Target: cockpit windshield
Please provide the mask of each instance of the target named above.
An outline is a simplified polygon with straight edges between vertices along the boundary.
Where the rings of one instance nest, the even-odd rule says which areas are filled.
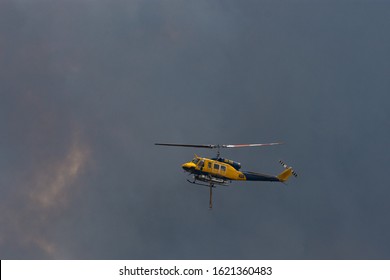
[[[191,161],[195,164],[197,164],[199,161],[199,159],[197,158],[195,158]]]

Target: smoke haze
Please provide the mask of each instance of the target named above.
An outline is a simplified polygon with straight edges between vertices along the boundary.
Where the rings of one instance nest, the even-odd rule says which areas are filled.
[[[390,227],[387,178],[389,130],[390,19],[388,15],[390,3],[378,1],[105,1],[15,1],[0,2],[0,259],[390,259],[390,247],[388,239]],[[214,210],[208,210],[208,189],[188,184],[179,165],[192,159],[193,155],[214,156],[214,151],[153,146],[155,142],[214,144],[256,143],[283,141],[281,146],[221,151],[225,157],[241,162],[244,170],[276,174],[281,171],[279,158],[293,166],[300,176],[290,181],[288,185],[250,182],[217,188],[214,193]]]

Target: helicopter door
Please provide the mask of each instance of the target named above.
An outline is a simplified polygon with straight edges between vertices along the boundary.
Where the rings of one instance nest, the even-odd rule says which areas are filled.
[[[213,165],[213,173],[217,173],[218,174],[220,169],[220,165],[215,163]]]
[[[200,171],[201,170],[202,172],[204,165],[204,160],[200,160],[198,163],[198,167]]]
[[[220,167],[220,172],[222,175],[226,175],[226,166],[222,165]]]

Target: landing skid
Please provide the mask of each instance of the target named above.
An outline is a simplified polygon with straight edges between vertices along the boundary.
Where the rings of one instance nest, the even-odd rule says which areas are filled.
[[[188,182],[195,184],[208,186],[211,184],[215,185],[228,186],[231,181],[229,180],[224,179],[210,176],[202,175],[194,175],[193,178],[193,180],[191,181],[187,179]],[[198,183],[196,182],[203,182],[206,184]]]
[[[211,183],[214,187],[217,187],[213,185],[228,186],[229,186],[229,182],[226,181],[222,183],[218,182],[209,181],[205,183],[199,183],[200,180],[194,180],[192,181],[187,179],[187,183],[188,182],[192,184],[204,186],[209,187]],[[200,182],[204,182],[206,181],[202,181]]]
[[[203,186],[210,187],[210,185],[211,185],[215,188],[214,184],[212,184],[199,183],[195,180],[196,181],[191,181],[187,179],[188,182],[192,184],[199,185]]]

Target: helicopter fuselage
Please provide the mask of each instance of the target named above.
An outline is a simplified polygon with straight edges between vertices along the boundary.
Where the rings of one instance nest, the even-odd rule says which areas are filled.
[[[185,171],[190,173],[194,175],[194,183],[196,180],[215,184],[225,185],[232,181],[274,181],[278,182],[283,181],[283,178],[276,176],[252,172],[240,171],[241,165],[237,162],[232,161],[227,159],[219,158],[212,159],[199,157],[196,156],[191,162],[187,162],[182,165],[182,167]]]

